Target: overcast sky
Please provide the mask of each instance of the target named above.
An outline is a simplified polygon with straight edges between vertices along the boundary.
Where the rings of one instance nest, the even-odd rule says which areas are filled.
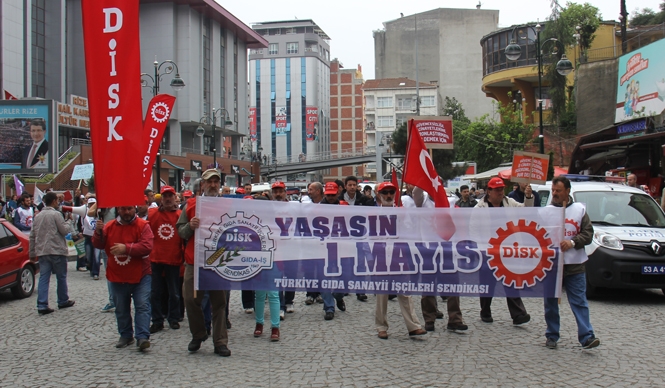
[[[263,0],[237,1],[215,0],[246,24],[278,20],[311,19],[316,23],[330,36],[331,58],[338,58],[346,68],[355,68],[359,63],[362,67],[365,80],[374,78],[374,47],[372,31],[383,28],[383,22],[399,18],[401,12],[406,16],[438,8],[465,8],[474,9],[479,0],[338,0],[329,2],[313,0]],[[499,27],[546,19],[551,13],[551,0],[481,0],[482,9],[499,9]],[[592,0],[587,1],[600,9],[603,20],[618,20],[620,9],[620,0]],[[658,11],[661,0],[626,0],[628,12],[647,7]],[[564,5],[566,1],[560,0],[560,4]]]

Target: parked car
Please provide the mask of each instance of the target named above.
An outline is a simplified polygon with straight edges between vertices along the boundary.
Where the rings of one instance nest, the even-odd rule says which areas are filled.
[[[36,260],[30,260],[29,255],[29,240],[28,236],[16,228],[11,223],[4,219],[0,219],[0,291],[10,289],[14,296],[18,298],[26,298],[32,295],[35,288],[35,275],[40,270]]]
[[[594,227],[593,242],[585,247],[589,259],[586,264],[587,294],[591,296],[602,288],[660,288],[665,294],[665,213],[653,198],[639,189],[615,183],[571,181],[571,195],[576,202],[584,203]],[[542,207],[550,203],[551,182],[533,188],[540,194]]]

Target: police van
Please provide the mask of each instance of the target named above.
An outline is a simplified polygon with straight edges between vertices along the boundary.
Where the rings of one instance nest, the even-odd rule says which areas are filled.
[[[585,247],[589,259],[586,264],[587,294],[592,297],[601,288],[660,288],[665,294],[665,214],[657,202],[642,190],[620,184],[589,181],[589,177],[578,178],[588,181],[575,181],[576,176],[567,176],[571,181],[571,195],[574,201],[585,204],[589,216],[594,228],[593,242]],[[551,181],[543,185],[532,185],[533,189],[539,193],[542,207],[551,203]]]

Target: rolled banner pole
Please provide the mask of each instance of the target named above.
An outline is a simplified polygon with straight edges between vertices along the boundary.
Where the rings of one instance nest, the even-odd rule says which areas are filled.
[[[561,297],[563,277],[564,276],[563,272],[564,262],[564,252],[561,252],[561,256],[559,260],[558,267],[558,272],[559,276],[557,278],[557,290],[559,294],[558,303],[561,304]],[[568,203],[567,199],[563,201],[562,210],[562,242],[565,241],[565,216],[566,208]]]

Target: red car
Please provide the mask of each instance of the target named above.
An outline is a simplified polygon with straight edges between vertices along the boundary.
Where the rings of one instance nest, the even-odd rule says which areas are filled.
[[[35,288],[35,276],[38,272],[39,268],[37,260],[30,260],[29,255],[29,237],[18,229],[8,221],[4,219],[0,219],[0,291],[10,288],[15,297],[20,298],[26,298],[32,295]]]

